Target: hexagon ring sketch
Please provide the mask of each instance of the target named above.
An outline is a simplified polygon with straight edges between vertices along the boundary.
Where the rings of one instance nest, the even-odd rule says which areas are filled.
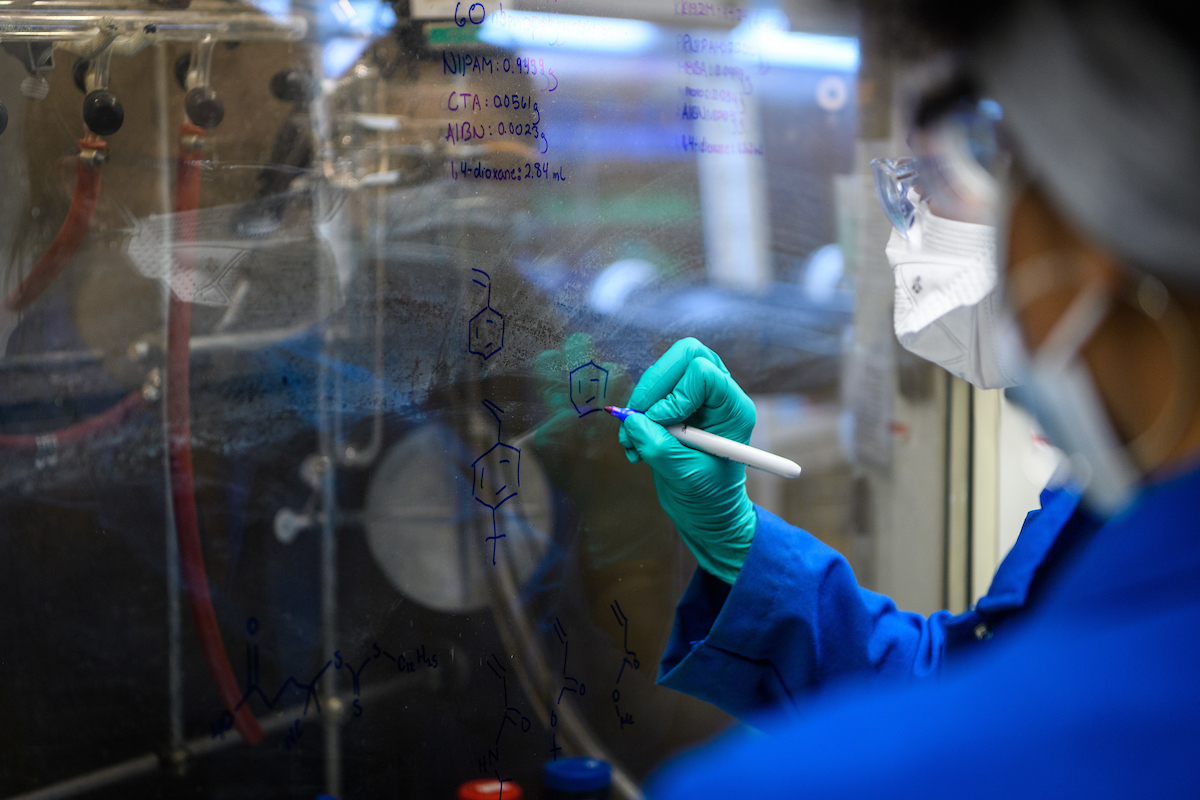
[[[476,274],[472,282],[487,289],[486,305],[472,317],[468,326],[468,351],[487,360],[500,351],[504,345],[505,325],[504,316],[490,305],[491,297],[491,281],[489,273],[473,268],[472,272]]]
[[[494,511],[517,494],[519,486],[520,450],[508,444],[497,443],[473,462],[472,466],[474,474],[473,495],[477,501]]]
[[[493,546],[492,563],[496,564],[496,549],[499,538],[506,538],[506,533],[500,533],[497,521],[497,511],[503,504],[517,495],[520,481],[520,449],[507,444],[497,443],[472,463],[473,476],[472,493],[476,501],[491,510],[492,524],[492,535],[486,538],[484,542],[491,542]]]
[[[569,372],[570,395],[573,406],[580,417],[601,410],[607,397],[609,371],[593,361],[588,362],[573,369]]]
[[[504,338],[504,316],[489,306],[479,311],[470,321],[470,331],[469,352],[482,356],[485,360],[489,359],[503,348]]]

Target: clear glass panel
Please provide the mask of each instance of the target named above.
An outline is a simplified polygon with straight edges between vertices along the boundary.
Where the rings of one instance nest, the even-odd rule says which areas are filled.
[[[654,684],[676,605],[696,565],[658,504],[648,467],[627,463],[604,405],[623,404],[639,374],[678,337],[695,336],[716,350],[759,407],[754,443],[803,464],[797,482],[751,472],[753,499],[844,551],[870,581],[875,549],[854,543],[877,528],[864,520],[861,397],[893,391],[848,366],[855,344],[857,220],[874,200],[857,138],[855,20],[800,4],[758,9],[679,4],[380,2],[131,4],[62,0],[0,0],[0,94],[8,120],[0,141],[0,245],[4,301],[0,322],[0,794],[53,788],[53,796],[452,797],[466,780],[497,777],[541,798],[543,763],[571,754],[611,762],[614,797],[639,797],[642,780],[668,756],[735,723],[712,706]]]

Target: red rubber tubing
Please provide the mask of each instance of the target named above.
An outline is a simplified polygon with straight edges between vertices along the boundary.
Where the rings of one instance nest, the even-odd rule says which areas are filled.
[[[183,582],[194,623],[209,671],[225,709],[231,714],[234,725],[245,741],[255,745],[262,741],[263,731],[252,711],[242,701],[242,692],[233,673],[221,636],[211,599],[201,545],[195,501],[191,447],[189,381],[190,365],[190,296],[199,199],[201,150],[183,143],[202,141],[203,129],[185,122],[180,129],[181,140],[176,187],[174,225],[176,285],[189,296],[183,300],[173,291],[169,299],[167,361],[167,406],[168,442],[172,498]]]
[[[73,425],[43,434],[0,435],[0,449],[33,452],[38,450],[39,441],[54,448],[72,445],[103,430],[114,427],[135,414],[144,407],[143,389],[136,389],[106,411]]]
[[[63,224],[50,247],[29,273],[4,300],[10,310],[22,310],[35,300],[57,277],[77,250],[88,230],[100,190],[101,170],[99,166],[87,165],[81,159],[77,163],[77,176],[72,203]],[[137,388],[107,411],[76,424],[43,434],[0,435],[0,449],[33,452],[38,449],[39,442],[52,448],[72,445],[101,431],[118,425],[141,409],[144,403],[142,390]],[[97,138],[85,138],[78,141],[80,149],[103,150],[107,144]]]
[[[39,297],[61,273],[69,260],[73,257],[87,232],[96,205],[101,183],[101,166],[85,164],[81,158],[77,163],[75,188],[69,211],[55,239],[42,257],[25,277],[6,297],[4,302],[8,309],[16,311],[22,310]],[[98,139],[80,139],[79,144],[81,149],[103,150],[106,144]]]

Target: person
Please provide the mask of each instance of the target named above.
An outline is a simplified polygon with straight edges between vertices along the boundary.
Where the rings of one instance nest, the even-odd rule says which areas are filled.
[[[1200,695],[1193,674],[1200,647],[1191,633],[1200,622],[1200,544],[1193,522],[1200,511],[1200,204],[1192,188],[1200,169],[1199,66],[1166,6],[1021,2],[1008,8],[967,47],[960,74],[918,108],[915,142],[926,200],[914,204],[912,224],[935,217],[934,205],[992,207],[1003,279],[1001,294],[960,292],[927,322],[959,308],[958,320],[924,341],[964,375],[1021,385],[1012,390],[1067,456],[1072,482],[1045,492],[984,598],[966,614],[919,617],[858,586],[844,558],[749,502],[742,467],[681,446],[662,426],[682,421],[746,442],[755,422],[754,407],[716,354],[694,340],[679,341],[640,378],[629,404],[647,413],[626,419],[619,436],[629,458],[650,465],[659,501],[700,563],[679,607],[658,680],[749,719],[768,736],[742,732],[667,765],[650,784],[649,795],[660,800],[735,793],[752,796],[1193,797],[1200,791],[1200,772],[1194,768]],[[900,281],[906,252],[929,245],[923,227],[891,255]]]

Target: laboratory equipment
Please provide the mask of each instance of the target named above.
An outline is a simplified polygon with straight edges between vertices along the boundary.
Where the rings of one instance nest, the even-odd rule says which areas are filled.
[[[457,800],[501,800],[505,797],[515,800],[522,800],[525,794],[517,782],[485,778],[467,782],[461,785],[457,792]]]
[[[667,756],[731,725],[727,714],[654,684],[657,665],[694,562],[659,506],[647,469],[626,463],[605,405],[624,405],[633,381],[678,337],[695,334],[722,353],[761,411],[757,447],[805,462],[800,480],[752,477],[753,499],[848,551],[860,566],[875,565],[876,528],[851,514],[865,462],[847,431],[858,308],[842,189],[856,162],[856,21],[843,10],[818,20],[790,6],[785,18],[738,8],[719,20],[625,6],[452,3],[15,0],[0,4],[0,294],[0,648],[17,655],[0,665],[0,797],[147,796],[453,796],[469,777],[536,794],[545,762],[580,756],[611,766],[611,797],[639,798],[643,779]],[[846,250],[846,272],[807,280],[814,252],[832,245]]]
[[[611,783],[611,765],[597,759],[574,757],[547,762],[543,769],[543,783],[551,800],[606,800],[609,796],[609,790]]]

